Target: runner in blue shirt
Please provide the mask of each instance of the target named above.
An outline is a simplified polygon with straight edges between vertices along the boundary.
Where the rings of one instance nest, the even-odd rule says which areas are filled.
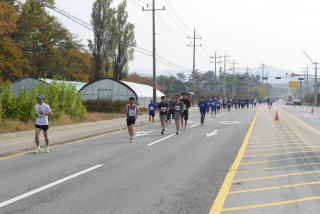
[[[201,100],[198,105],[200,111],[201,117],[201,126],[205,125],[204,124],[205,116],[208,108],[208,104],[205,100],[205,96],[204,98],[202,95]]]
[[[217,98],[216,100],[214,96],[210,102],[211,116],[213,119],[213,116],[216,117],[217,111],[217,101],[218,103]]]
[[[226,102],[227,104],[228,112],[231,112],[232,102],[231,98],[228,98]]]
[[[149,117],[149,122],[153,124],[154,124],[155,113],[157,108],[157,105],[152,101],[154,100],[150,100],[150,104],[148,105]]]

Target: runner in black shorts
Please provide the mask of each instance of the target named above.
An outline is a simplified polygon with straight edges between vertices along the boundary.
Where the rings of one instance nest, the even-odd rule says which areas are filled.
[[[175,101],[173,104],[173,109],[174,113],[173,117],[175,121],[176,129],[177,129],[176,134],[179,135],[180,125],[180,123],[182,112],[184,105],[180,100],[180,96],[176,94]]]
[[[189,113],[189,109],[191,106],[191,104],[185,93],[183,93],[183,98],[180,100],[183,104],[183,108],[181,120],[181,126],[182,124],[181,130],[183,127],[185,131],[186,129],[186,128],[188,120]],[[183,122],[184,120],[184,124]]]
[[[136,120],[138,117],[138,112],[139,112],[138,108],[139,107],[134,104],[135,99],[132,97],[130,97],[129,100],[129,102],[123,110],[123,114],[127,115],[126,116],[127,128],[128,126],[128,131],[130,138],[129,142],[132,143],[134,139],[134,132],[133,127],[135,124]]]
[[[161,98],[161,102],[158,104],[159,114],[162,129],[161,134],[163,135],[165,131],[165,127],[167,119],[168,111],[168,102],[167,104],[165,96],[162,96]]]
[[[173,110],[173,102],[169,99],[171,98],[167,96],[166,99],[167,104],[168,102],[168,109],[167,118],[166,125],[167,127],[169,123],[171,126],[171,119],[173,116],[174,111]]]

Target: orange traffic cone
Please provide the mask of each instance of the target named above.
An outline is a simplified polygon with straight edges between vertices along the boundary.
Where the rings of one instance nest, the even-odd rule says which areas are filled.
[[[314,111],[314,108],[312,107],[311,112],[313,115]]]
[[[279,116],[278,111],[276,111],[275,120],[276,121],[280,120],[279,119]]]

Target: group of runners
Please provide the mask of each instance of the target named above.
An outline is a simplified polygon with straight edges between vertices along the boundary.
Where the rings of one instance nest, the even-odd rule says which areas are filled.
[[[164,135],[168,126],[170,125],[173,119],[176,130],[176,135],[179,135],[180,131],[186,130],[189,118],[189,110],[191,106],[191,103],[186,93],[181,95],[183,96],[177,95],[172,98],[165,96],[161,97],[161,102],[157,104],[151,101],[148,107],[149,119],[150,124],[154,124],[156,114],[158,111],[161,125],[161,134]],[[217,113],[222,109],[226,109],[230,112],[233,107],[235,110],[239,109],[250,108],[250,104],[254,108],[257,104],[261,104],[261,100],[253,98],[218,98],[212,97],[210,100],[202,96],[198,106],[199,109],[201,126],[204,126],[205,116],[211,112],[211,118],[216,117]],[[43,150],[40,147],[39,136],[42,130],[43,132],[46,144],[43,152],[49,153],[49,140],[48,136],[49,122],[48,117],[52,115],[52,112],[49,105],[44,102],[44,97],[40,94],[37,98],[37,103],[35,107],[36,122],[35,123],[35,140],[36,146],[35,153],[39,153]],[[129,142],[134,142],[134,126],[139,115],[139,108],[135,103],[135,98],[129,97],[129,103],[124,108],[122,112],[125,115],[129,134]]]
[[[179,94],[171,98],[165,96],[161,97],[161,102],[157,104],[151,100],[148,108],[149,120],[150,124],[154,124],[157,112],[159,113],[159,117],[161,125],[161,134],[164,135],[166,131],[167,126],[170,125],[172,120],[174,121],[176,130],[176,135],[179,135],[179,131],[186,130],[189,118],[189,110],[191,106],[191,103],[186,93],[184,93],[180,96]],[[211,118],[216,117],[217,113],[222,109],[227,109],[229,113],[233,107],[235,110],[240,109],[249,108],[250,106],[255,107],[259,103],[260,103],[258,99],[252,98],[218,98],[212,97],[211,99],[207,99],[202,96],[198,106],[200,114],[200,123],[203,127],[205,119],[205,116],[211,112]],[[123,110],[123,114],[126,115],[129,135],[130,137],[129,142],[134,142],[134,134],[133,127],[135,123],[138,116],[139,110],[138,106],[135,103],[135,99],[131,97],[128,104]]]

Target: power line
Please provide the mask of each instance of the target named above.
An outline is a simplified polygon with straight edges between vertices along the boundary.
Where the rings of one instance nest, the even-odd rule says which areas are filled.
[[[174,6],[171,2],[172,1],[166,0],[168,3],[169,7],[171,7],[171,9],[175,12],[173,13],[175,16],[185,28],[187,31],[192,32],[193,32],[192,29],[187,26],[181,17],[180,17],[178,12]]]
[[[80,19],[66,11],[61,9],[54,6],[49,6],[51,5],[44,4],[44,6],[56,12],[74,22],[89,30],[93,32],[92,25]],[[158,55],[157,58],[161,63],[166,65],[177,70],[186,71],[190,71],[188,68],[178,65],[168,60],[163,57]],[[147,56],[152,56],[152,52],[146,49],[139,47],[135,47],[134,50],[138,52]]]

